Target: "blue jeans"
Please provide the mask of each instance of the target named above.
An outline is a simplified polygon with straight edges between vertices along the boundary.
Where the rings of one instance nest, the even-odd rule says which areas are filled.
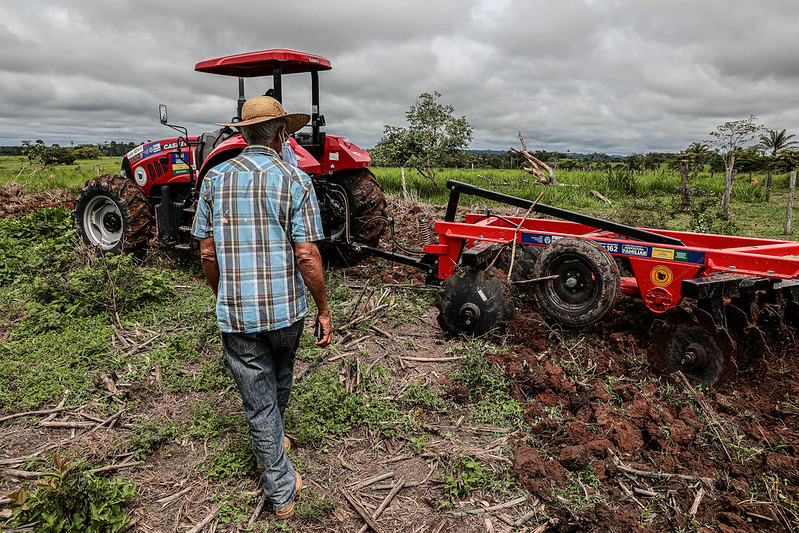
[[[253,453],[257,461],[266,468],[261,477],[261,482],[266,498],[278,511],[286,508],[294,501],[296,476],[294,468],[284,449],[284,427],[283,418],[292,387],[294,359],[299,343],[304,321],[301,319],[290,326],[278,330],[253,333],[222,333],[223,348],[230,369],[238,387],[251,434]]]

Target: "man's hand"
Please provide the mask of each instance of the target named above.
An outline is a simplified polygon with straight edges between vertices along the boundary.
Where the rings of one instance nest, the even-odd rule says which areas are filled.
[[[317,315],[314,327],[315,340],[315,344],[320,347],[326,347],[331,343],[332,337],[332,319],[329,309],[326,313],[319,313]],[[320,325],[321,327],[321,338],[317,337],[316,334]]]
[[[295,243],[295,254],[300,272],[307,288],[313,298],[318,310],[318,314],[314,327],[314,334],[316,337],[316,324],[322,324],[322,337],[316,339],[315,344],[321,347],[329,345],[332,337],[332,324],[331,313],[327,303],[324,282],[324,275],[321,256],[315,243]]]

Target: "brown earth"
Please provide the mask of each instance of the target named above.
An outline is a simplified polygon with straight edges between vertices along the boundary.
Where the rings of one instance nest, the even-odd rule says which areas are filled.
[[[324,450],[296,445],[291,456],[307,466],[302,475],[311,494],[323,494],[339,503],[332,513],[313,521],[290,520],[293,531],[356,531],[365,523],[341,493],[346,487],[371,513],[401,476],[413,486],[402,489],[377,521],[381,531],[654,531],[795,531],[799,526],[799,353],[794,330],[767,324],[761,329],[751,328],[739,342],[738,363],[715,390],[694,391],[669,376],[657,376],[647,358],[662,342],[654,318],[640,302],[625,297],[610,315],[591,328],[570,332],[550,323],[528,296],[516,296],[516,313],[508,328],[504,351],[485,353],[488,360],[502,368],[510,379],[510,394],[524,406],[525,426],[515,431],[468,424],[473,407],[468,389],[451,386],[447,378],[457,363],[413,361],[413,357],[445,358],[462,340],[444,336],[436,324],[436,308],[424,309],[417,318],[399,325],[379,318],[375,328],[340,345],[340,350],[354,355],[360,365],[384,364],[393,370],[397,381],[388,394],[396,396],[417,379],[454,401],[445,413],[425,413],[422,432],[383,439],[362,428],[325,442]],[[119,471],[138,485],[136,499],[128,508],[135,521],[131,531],[186,531],[213,513],[215,487],[204,474],[209,452],[203,443],[186,439],[164,444],[142,463]],[[42,417],[26,417],[3,424],[0,450],[0,493],[17,490],[23,481],[5,468],[20,468],[13,460],[44,450],[77,451],[96,465],[125,463],[126,457],[114,456],[114,439],[125,435],[132,419],[165,415],[177,421],[189,420],[192,395],[160,395],[132,385],[116,398],[121,405],[132,405],[112,428],[93,431],[46,428],[36,424]],[[472,456],[487,470],[500,472],[509,466],[514,477],[530,494],[514,506],[512,493],[475,491],[463,500],[449,501],[443,490],[446,460],[465,454]],[[412,286],[422,287],[422,275],[410,269],[371,261],[343,272],[355,284],[377,277],[399,298]],[[420,221],[441,219],[442,208],[408,205],[393,199],[388,209],[395,214],[400,239],[409,247],[420,247],[425,231]],[[244,475],[226,486],[258,500],[258,476]],[[221,524],[212,519],[202,531],[243,531],[246,524]],[[222,398],[222,407],[236,412],[236,392],[229,390],[212,392]],[[84,420],[94,412],[90,406],[57,419]],[[358,483],[378,474],[392,474],[386,480],[359,487]],[[428,439],[420,453],[413,453],[411,437]],[[258,527],[275,527],[266,512],[255,522]],[[138,332],[122,332],[134,344]],[[324,364],[338,365],[333,352]],[[198,363],[185,365],[188,372],[197,371]],[[309,370],[299,364],[298,377]],[[208,353],[203,358],[216,359],[220,354]]]

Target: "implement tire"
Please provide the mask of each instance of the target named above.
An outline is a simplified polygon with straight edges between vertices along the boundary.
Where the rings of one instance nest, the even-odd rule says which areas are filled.
[[[614,308],[620,295],[620,276],[618,268],[613,258],[602,246],[591,240],[573,237],[567,237],[552,243],[543,250],[536,261],[533,272],[535,278],[557,275],[559,277],[539,282],[536,286],[536,295],[541,306],[558,322],[571,327],[582,327],[590,325],[598,321]]]
[[[75,202],[73,217],[75,230],[85,243],[106,252],[117,254],[132,252],[143,247],[151,237],[153,229],[153,217],[151,205],[140,188],[129,179],[117,175],[105,174],[87,181]]]

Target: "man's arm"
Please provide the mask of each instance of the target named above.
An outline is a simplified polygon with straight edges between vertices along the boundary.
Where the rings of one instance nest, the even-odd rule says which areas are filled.
[[[318,309],[316,323],[320,324],[322,329],[322,338],[316,340],[315,344],[321,347],[327,346],[332,340],[332,322],[331,313],[327,303],[324,282],[324,274],[321,257],[318,248],[314,242],[309,243],[295,243],[295,256],[303,279]],[[316,325],[313,330],[316,331]]]
[[[199,239],[200,243],[200,254],[203,271],[208,282],[216,296],[218,293],[218,289],[220,274],[218,262],[216,256],[215,243],[213,237]]]

